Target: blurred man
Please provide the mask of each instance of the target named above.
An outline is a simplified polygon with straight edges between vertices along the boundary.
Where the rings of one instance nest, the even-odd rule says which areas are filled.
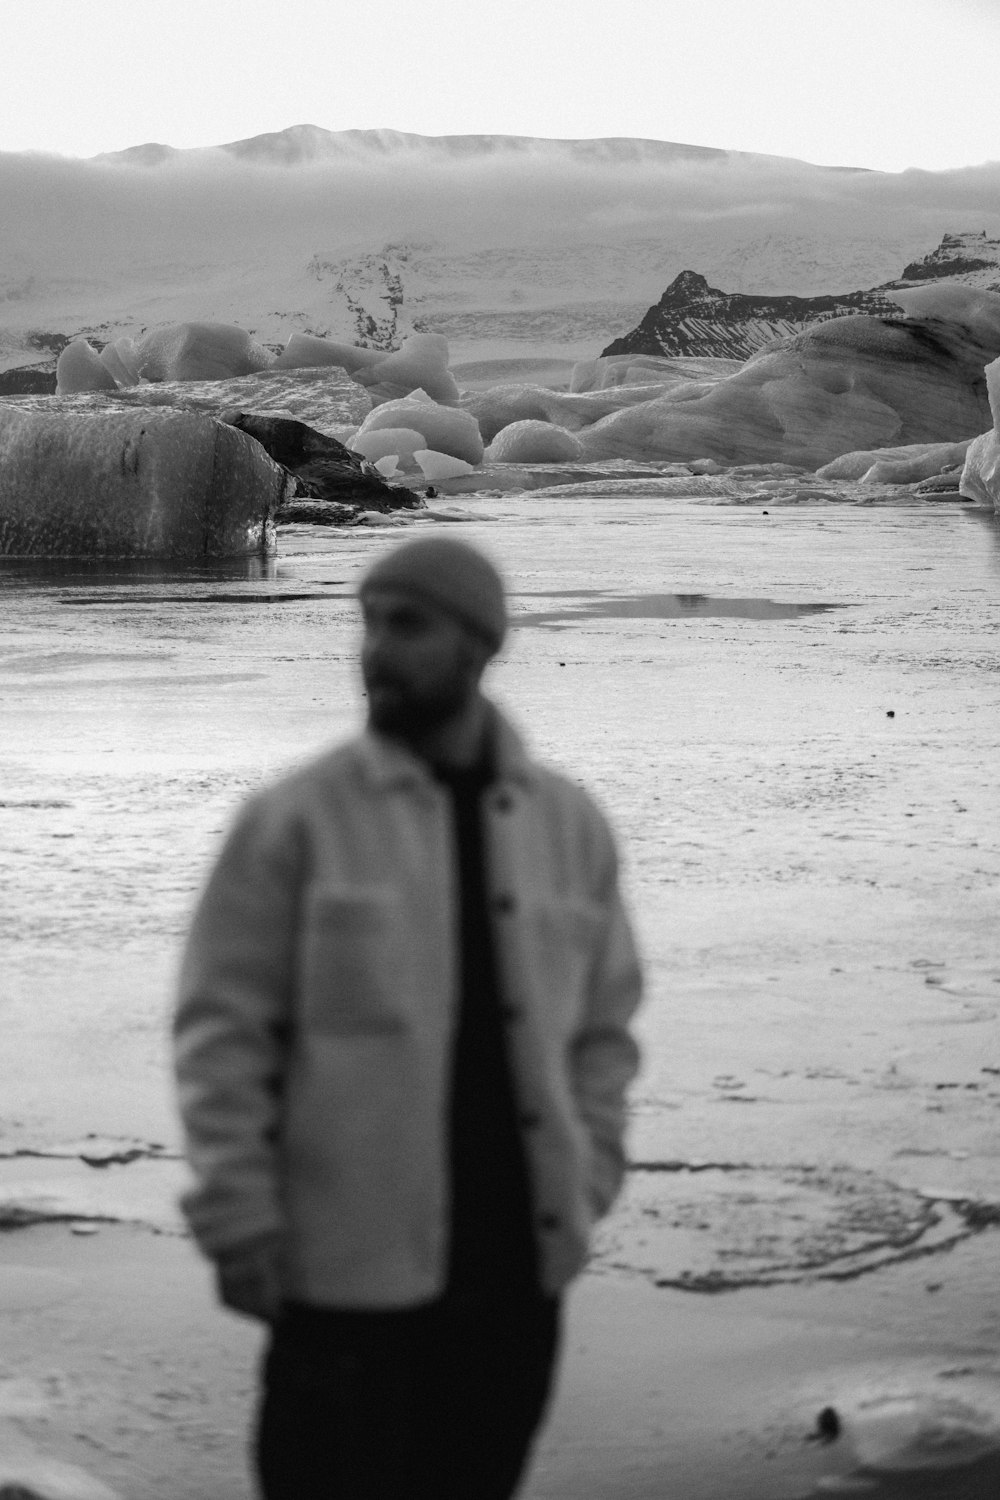
[[[196,1239],[215,1264],[223,1303],[272,1324],[256,1448],[265,1500],[506,1500],[516,1489],[549,1394],[558,1338],[560,1293],[585,1262],[590,1226],[611,1204],[623,1176],[624,1093],[638,1062],[628,1024],[639,998],[639,967],[618,891],[613,841],[603,817],[578,786],[530,759],[517,735],[479,685],[506,632],[504,585],[480,552],[448,538],[424,537],[382,555],[360,584],[368,729],[257,795],[240,814],[201,899],[186,952],[176,1026],[177,1073],[195,1183],[185,1205]]]

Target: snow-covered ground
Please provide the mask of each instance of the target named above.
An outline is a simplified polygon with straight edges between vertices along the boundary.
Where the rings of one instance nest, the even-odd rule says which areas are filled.
[[[994,1313],[967,1297],[948,1245],[969,1251],[997,1233],[998,1191],[1000,798],[994,764],[1000,708],[1000,534],[995,517],[954,503],[722,505],[656,495],[461,497],[462,535],[489,547],[507,570],[517,628],[494,671],[493,687],[540,752],[568,766],[602,798],[618,829],[650,983],[640,1027],[646,1063],[634,1097],[631,1177],[622,1204],[602,1233],[590,1286],[626,1284],[624,1308],[680,1287],[777,1297],[780,1287],[857,1275],[860,1290],[914,1262],[945,1290],[926,1304],[930,1345],[953,1313],[947,1340],[976,1370],[997,1332]],[[0,1198],[32,1218],[63,1214],[177,1227],[173,1198],[182,1174],[168,1075],[166,1032],[176,957],[195,890],[232,807],[251,786],[358,724],[354,587],[360,569],[400,532],[288,528],[275,561],[198,571],[1,563],[0,800],[5,1078],[0,1113]],[[545,1495],[566,1496],[557,1468]]]

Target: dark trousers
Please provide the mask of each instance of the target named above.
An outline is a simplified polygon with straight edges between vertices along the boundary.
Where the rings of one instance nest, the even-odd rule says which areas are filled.
[[[266,1359],[257,1451],[258,1471],[265,1500],[509,1500],[518,1485],[551,1388],[559,1334],[559,1303],[552,1298],[501,1309],[455,1312],[442,1304],[396,1312],[347,1312],[295,1305],[286,1309],[276,1327]]]

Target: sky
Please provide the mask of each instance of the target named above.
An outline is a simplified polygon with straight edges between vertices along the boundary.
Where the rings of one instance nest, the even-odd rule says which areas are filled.
[[[179,148],[210,146],[308,122],[332,130],[385,128],[428,135],[503,134],[569,138],[638,137],[791,157],[818,164],[936,171],[1000,160],[1000,118],[991,87],[1000,53],[1000,0],[493,0],[479,6],[466,0],[387,0],[371,8],[352,0],[2,0],[2,79],[0,83],[0,152],[37,151],[81,158],[155,140]]]

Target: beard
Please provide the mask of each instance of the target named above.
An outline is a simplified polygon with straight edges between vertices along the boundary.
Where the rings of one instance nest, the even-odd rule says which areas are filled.
[[[373,729],[389,736],[407,741],[416,741],[439,729],[457,716],[466,706],[470,697],[470,688],[464,680],[456,677],[417,689],[394,678],[379,675],[365,681],[368,694],[368,722]]]

